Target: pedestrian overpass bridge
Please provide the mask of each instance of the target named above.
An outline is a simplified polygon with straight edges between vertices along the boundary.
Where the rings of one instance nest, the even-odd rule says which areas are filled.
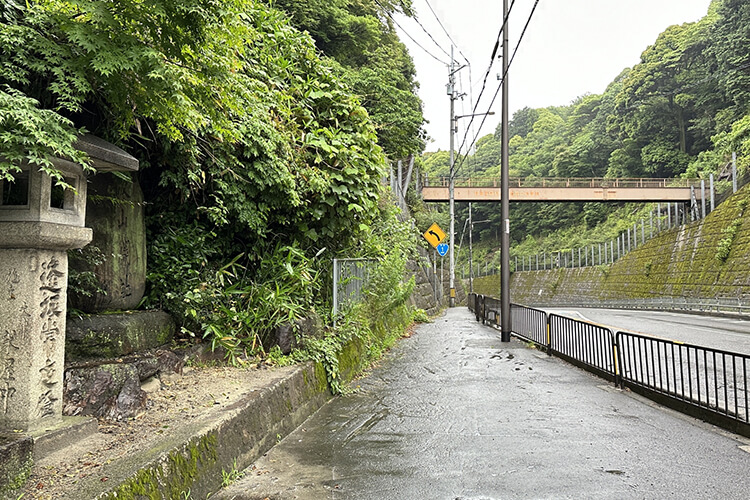
[[[509,178],[509,198],[511,202],[595,202],[687,202],[702,200],[705,192],[705,187],[700,179],[666,179],[644,178],[616,179],[612,178]],[[454,200],[460,202],[501,202],[500,178],[460,178],[456,177],[454,183]],[[432,179],[425,178],[422,190],[423,200],[427,202],[449,202],[449,177]]]

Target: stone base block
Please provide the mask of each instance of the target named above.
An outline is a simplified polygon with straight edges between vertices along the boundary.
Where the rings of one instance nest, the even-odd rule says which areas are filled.
[[[9,433],[0,434],[0,498],[7,498],[13,491],[17,490],[23,486],[29,477],[33,463],[33,440],[29,437],[24,435]]]
[[[33,457],[35,461],[97,433],[98,431],[98,424],[95,419],[87,417],[63,417],[53,425],[49,425],[32,430],[28,434],[33,440]]]
[[[67,362],[83,359],[100,358],[114,358],[152,349],[171,342],[176,330],[176,325],[171,316],[162,311],[131,311],[123,313],[91,315],[80,319],[71,317],[67,322],[66,335],[66,349],[65,353]]]

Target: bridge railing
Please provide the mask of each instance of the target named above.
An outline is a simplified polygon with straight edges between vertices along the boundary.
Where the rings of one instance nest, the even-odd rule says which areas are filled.
[[[511,322],[513,335],[536,345],[554,355],[605,378],[624,388],[628,388],[662,404],[744,435],[750,437],[750,355],[677,342],[649,335],[620,331],[615,332],[606,326],[578,320],[511,303]],[[469,307],[475,314],[478,321],[495,326],[499,324],[500,301],[495,298],[472,293],[468,297]]]
[[[700,179],[662,178],[556,178],[510,177],[509,182],[510,187],[529,188],[549,187],[554,188],[596,188],[600,187],[613,188],[675,188],[700,187],[701,183]],[[500,187],[500,179],[496,177],[456,177],[453,184],[458,187]],[[449,187],[449,177],[439,177],[433,178],[425,177],[423,187]]]

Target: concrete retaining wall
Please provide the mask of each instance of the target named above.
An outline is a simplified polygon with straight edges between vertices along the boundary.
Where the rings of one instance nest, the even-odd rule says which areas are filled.
[[[309,363],[295,369],[291,375],[281,378],[262,390],[250,393],[244,399],[212,416],[211,421],[182,428],[179,433],[157,448],[148,449],[103,467],[103,471],[91,480],[82,482],[75,498],[124,499],[146,498],[163,499],[181,498],[188,490],[193,498],[206,498],[208,494],[221,489],[222,471],[241,470],[247,467],[275,444],[278,439],[286,435],[301,424],[307,417],[323,405],[330,397],[322,367]],[[112,488],[103,492],[103,485],[99,479],[100,475],[106,475]]]

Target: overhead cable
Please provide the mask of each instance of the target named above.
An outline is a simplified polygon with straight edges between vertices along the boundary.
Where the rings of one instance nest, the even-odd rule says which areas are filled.
[[[463,58],[468,65],[470,65],[468,58],[463,54],[457,44],[453,39],[438,16],[428,0],[424,0],[429,9],[448,38],[451,43],[457,48],[459,53]]]
[[[505,83],[507,73],[514,59],[531,21],[540,0],[535,0],[534,6],[533,6],[522,32],[518,42],[507,65],[506,70],[502,76],[501,82],[496,91],[488,108],[491,109],[498,95],[500,90]],[[469,153],[465,153],[462,157],[460,153],[466,140],[467,134],[464,134],[464,141],[459,149],[459,155],[461,160],[458,166],[454,171],[454,176],[462,166]],[[471,149],[476,142],[479,134],[476,134],[473,139],[467,151]],[[480,132],[486,120],[488,115],[484,114],[479,128]]]
[[[507,13],[503,20],[503,22],[498,34],[491,56],[490,61],[484,76],[481,89],[472,109],[472,114],[475,115],[483,94],[486,88],[486,84],[497,54],[500,44],[500,40],[503,33],[506,28],[508,20],[515,4],[515,0],[513,0]],[[475,117],[472,115],[469,125],[467,127],[467,132],[474,121]],[[464,137],[464,144],[466,139],[466,134]]]
[[[446,56],[450,57],[450,54],[439,44],[428,30],[421,23],[416,15],[415,14],[412,18],[419,26],[424,32],[433,42]]]
[[[442,60],[424,47],[418,42],[400,25],[386,8],[377,0],[374,2],[383,9],[383,11],[394,24],[410,39],[413,43],[427,54],[437,61],[446,66],[450,64]],[[442,48],[440,49],[445,52]]]

